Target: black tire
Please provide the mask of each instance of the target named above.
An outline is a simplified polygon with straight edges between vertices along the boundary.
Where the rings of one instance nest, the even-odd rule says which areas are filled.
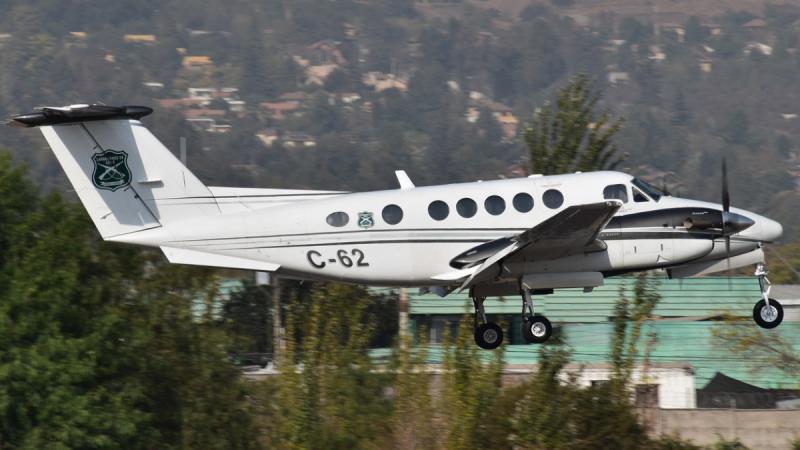
[[[770,316],[766,307],[766,303],[763,299],[756,303],[753,312],[753,319],[760,328],[771,329],[776,327],[781,324],[784,314],[782,306],[777,300],[770,298],[769,303],[773,309],[774,315]]]
[[[542,343],[548,340],[552,334],[553,328],[551,323],[546,317],[539,315],[535,315],[527,319],[522,325],[522,334],[526,341],[530,343]]]
[[[485,323],[478,326],[475,330],[474,336],[476,344],[483,349],[491,350],[495,349],[501,345],[503,340],[503,331],[496,323]]]

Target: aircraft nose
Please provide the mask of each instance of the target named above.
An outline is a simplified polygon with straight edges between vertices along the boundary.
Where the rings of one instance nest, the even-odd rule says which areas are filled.
[[[760,220],[761,224],[760,240],[767,242],[775,241],[781,237],[783,232],[782,225],[776,221],[766,218],[762,218],[764,219]]]

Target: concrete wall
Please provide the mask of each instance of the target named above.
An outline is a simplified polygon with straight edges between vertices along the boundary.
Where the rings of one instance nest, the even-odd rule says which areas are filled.
[[[800,438],[800,410],[787,410],[685,409],[681,410],[647,409],[640,412],[653,437],[664,434],[678,435],[683,438],[692,440],[697,444],[705,445],[717,442],[720,436],[726,439],[738,439],[752,450],[789,450],[793,439]]]

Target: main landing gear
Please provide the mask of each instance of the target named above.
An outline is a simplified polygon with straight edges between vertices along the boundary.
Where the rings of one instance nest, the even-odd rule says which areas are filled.
[[[481,348],[489,350],[495,349],[500,346],[503,340],[503,333],[501,327],[492,322],[488,322],[486,316],[483,304],[486,298],[482,297],[477,297],[472,299],[475,308],[474,321],[474,336],[476,344]]]
[[[781,304],[776,300],[769,297],[770,288],[771,284],[766,276],[768,273],[764,264],[758,264],[754,275],[758,277],[762,299],[755,304],[753,312],[753,317],[756,324],[762,328],[769,329],[775,328],[782,322],[784,314]]]
[[[522,293],[522,333],[526,341],[532,343],[542,343],[548,340],[552,334],[553,328],[549,320],[544,316],[534,314],[533,302],[529,290],[523,288]],[[475,311],[474,318],[474,336],[476,344],[481,348],[490,350],[499,347],[503,340],[503,331],[498,325],[492,322],[488,322],[484,308],[485,297],[473,297],[473,303]]]
[[[534,314],[534,307],[529,289],[522,289],[522,320],[522,332],[524,339],[530,343],[542,343],[548,340],[552,333],[553,328],[549,320],[544,316]]]

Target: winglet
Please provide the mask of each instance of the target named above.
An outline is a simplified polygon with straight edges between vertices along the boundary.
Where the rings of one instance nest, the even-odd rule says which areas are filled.
[[[415,187],[414,183],[412,182],[407,174],[404,170],[395,170],[395,174],[397,178],[401,189],[411,189]]]

